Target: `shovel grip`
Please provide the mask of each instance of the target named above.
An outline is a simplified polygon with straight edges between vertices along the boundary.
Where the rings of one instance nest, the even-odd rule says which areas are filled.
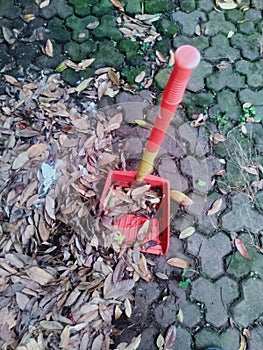
[[[193,46],[189,45],[185,45],[178,48],[175,53],[175,67],[170,76],[162,96],[160,107],[160,114],[156,116],[154,124],[141,162],[135,179],[141,182],[150,171],[153,166],[154,161],[167,130],[180,102],[182,101],[185,90],[191,74],[192,70],[197,67],[200,61],[200,52]]]
[[[194,46],[188,45],[183,45],[177,49],[174,56],[175,60],[175,67],[172,72],[166,86],[162,96],[161,105],[161,109],[164,109],[174,114],[176,110],[183,98],[184,93],[192,71],[194,69],[197,67],[200,61],[200,54],[198,50]]]

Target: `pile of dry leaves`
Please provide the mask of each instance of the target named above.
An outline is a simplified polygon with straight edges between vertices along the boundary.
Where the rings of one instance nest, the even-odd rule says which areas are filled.
[[[0,349],[34,350],[39,349],[104,349],[115,348],[111,340],[114,322],[124,312],[128,317],[131,313],[132,289],[139,277],[150,282],[152,276],[144,256],[140,253],[138,261],[134,261],[132,249],[121,249],[122,238],[118,231],[103,226],[98,215],[98,207],[99,197],[110,168],[125,168],[125,160],[122,151],[113,153],[112,141],[115,130],[119,128],[122,121],[122,114],[119,110],[105,114],[96,110],[93,104],[84,101],[76,103],[72,94],[72,88],[65,86],[59,75],[53,75],[32,83],[22,83],[9,76],[5,95],[0,96],[1,139],[0,188],[1,209],[0,262]],[[136,337],[131,348],[137,348],[140,342],[140,337]],[[120,344],[117,349],[130,349],[128,344]]]

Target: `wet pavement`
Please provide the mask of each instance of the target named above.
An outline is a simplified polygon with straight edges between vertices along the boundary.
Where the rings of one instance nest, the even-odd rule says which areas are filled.
[[[202,62],[193,74],[184,99],[182,114],[184,118],[192,119],[192,114],[208,113],[209,119],[203,129],[174,125],[170,127],[170,139],[181,139],[178,149],[171,143],[169,152],[169,136],[156,163],[159,175],[170,180],[172,188],[186,192],[195,202],[190,208],[172,207],[172,229],[171,244],[168,255],[164,257],[146,257],[151,260],[155,278],[151,283],[141,281],[136,284],[132,316],[118,321],[116,328],[126,328],[117,340],[127,341],[142,332],[141,350],[156,349],[156,339],[171,324],[177,325],[177,338],[173,348],[182,350],[199,349],[208,346],[220,346],[225,350],[239,349],[242,331],[247,328],[252,336],[248,341],[248,350],[260,350],[263,345],[263,307],[260,297],[263,293],[263,261],[262,257],[263,231],[263,191],[260,182],[263,176],[262,140],[263,136],[262,123],[245,122],[242,118],[242,103],[251,103],[255,108],[257,115],[263,117],[263,55],[262,16],[263,4],[261,0],[243,1],[237,9],[222,11],[215,9],[213,1],[207,0],[171,1],[146,1],[136,0],[131,2],[125,1],[127,13],[131,16],[139,13],[143,2],[146,14],[164,13],[155,25],[163,38],[148,50],[149,55],[157,49],[165,55],[172,49],[184,44],[194,44],[202,53]],[[81,80],[92,76],[96,68],[114,66],[128,81],[127,65],[131,71],[141,67],[150,69],[156,57],[145,62],[141,53],[142,46],[139,41],[128,40],[118,29],[118,20],[119,13],[110,1],[51,0],[50,4],[42,9],[32,0],[14,1],[0,0],[0,26],[9,29],[0,31],[0,75],[6,74],[14,76],[22,81],[37,78],[43,71],[52,73],[61,62],[68,58],[78,62],[84,59],[95,57],[94,65],[78,73],[68,68],[61,73],[63,80],[74,85]],[[151,99],[150,95],[144,90],[134,95],[122,91],[114,99],[106,98],[106,104],[122,103],[134,101],[147,104]],[[160,66],[149,91],[159,92],[164,88],[171,68]],[[174,256],[190,261],[191,267],[186,276],[182,276],[182,270],[168,265],[166,261]],[[129,157],[138,158],[142,151],[142,144],[137,144],[136,139],[130,140]],[[244,243],[248,251],[249,259],[244,258],[237,250],[233,242],[236,237]],[[44,56],[42,46],[51,38],[54,49],[53,57]],[[178,238],[180,232],[191,225],[197,230],[192,236],[183,240]],[[225,136],[226,141],[211,145],[211,137],[216,131]],[[218,198],[222,198],[222,206],[212,215],[206,214]],[[179,285],[180,281],[184,282],[188,277],[191,281],[184,288]],[[5,83],[2,78],[0,85],[1,93],[5,92]],[[126,112],[128,122],[137,118]],[[224,174],[217,175],[222,168],[226,170]],[[26,21],[31,13],[33,20]],[[183,317],[177,317],[180,309]]]

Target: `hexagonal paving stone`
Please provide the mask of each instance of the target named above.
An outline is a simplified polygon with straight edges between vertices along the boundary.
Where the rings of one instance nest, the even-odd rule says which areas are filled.
[[[221,327],[227,322],[228,318],[227,306],[236,298],[238,297],[238,287],[236,282],[229,278],[223,275],[220,279],[213,283],[206,279],[202,277],[200,277],[196,280],[192,282],[192,287],[191,296],[197,300],[202,302],[205,306],[205,317],[207,322],[210,323],[216,327]]]
[[[219,33],[222,33],[227,34],[231,31],[235,31],[235,26],[231,22],[225,21],[224,15],[225,14],[221,12],[221,13],[213,11],[208,15],[209,21],[201,25],[202,31],[203,29],[206,34],[206,35],[213,36]]]
[[[249,255],[249,259],[245,259],[239,252],[235,252],[232,256],[227,259],[227,272],[228,272],[238,278],[241,278],[249,274],[253,275],[258,276],[263,279],[263,272],[262,255],[253,245],[253,237],[250,237],[251,234],[245,233],[238,235],[238,238],[242,240],[245,245]]]
[[[209,115],[214,116],[214,117],[218,116],[220,112],[226,111],[227,113],[227,117],[231,119],[236,121],[240,118],[241,112],[241,108],[240,104],[237,99],[237,93],[235,92],[230,91],[228,88],[224,90],[217,93],[217,104],[216,104],[209,109]]]
[[[234,73],[231,66],[229,68],[221,70],[219,70],[208,77],[206,81],[207,83],[207,87],[212,90],[217,91],[219,91],[228,87],[229,88],[235,91],[240,90],[243,86],[244,88],[245,81],[244,77],[240,76],[238,73]]]
[[[249,85],[254,87],[258,87],[258,88],[262,86],[262,74],[261,74],[263,70],[263,61],[250,62],[248,61],[243,60],[236,63],[236,70],[241,73],[246,75],[247,82]]]
[[[186,179],[180,174],[175,162],[170,158],[164,157],[164,158],[160,160],[160,164],[158,166],[158,172],[160,176],[161,177],[169,180],[171,188],[174,189],[184,192],[188,190],[188,183]]]
[[[252,339],[250,340],[249,341],[249,349],[252,350],[257,350],[261,348],[263,343],[263,327],[262,325],[258,325],[250,331]]]
[[[214,61],[222,59],[226,59],[231,61],[235,60],[240,57],[240,51],[230,46],[229,41],[226,36],[222,34],[219,34],[211,38],[211,46],[207,49],[205,51],[204,55],[205,59],[206,59],[210,61]]]
[[[201,10],[206,11],[204,12],[209,12],[214,8],[214,4],[213,0],[199,0],[198,3],[198,9]]]
[[[256,210],[252,209],[249,198],[245,193],[239,193],[231,197],[232,206],[232,210],[227,213],[222,215],[222,228],[227,231],[231,232],[232,231],[236,232],[241,230],[246,229],[253,233],[257,233],[262,230],[263,224],[263,215],[259,214]]]
[[[212,72],[212,65],[206,61],[201,61],[199,65],[193,72],[191,75],[189,82],[188,81],[187,89],[194,92],[197,92],[201,90],[205,87],[205,78],[209,76]]]
[[[182,32],[187,35],[192,36],[194,35],[196,26],[200,21],[200,20],[204,21],[206,20],[206,16],[203,12],[199,11],[194,11],[190,13],[186,13],[181,11],[177,11],[171,15],[174,21],[180,23],[182,26]]]
[[[262,300],[261,296],[263,295],[263,280],[250,278],[247,280],[242,282],[241,287],[242,285],[243,300],[238,303],[233,308],[233,316],[235,321],[245,327],[249,326],[263,314],[263,307]]]
[[[182,45],[192,45],[196,47],[199,51],[203,51],[205,48],[209,47],[209,38],[203,36],[189,37],[181,35],[179,36],[175,36],[173,40],[173,45],[174,49],[175,49]],[[201,62],[200,65],[202,62],[201,60]]]
[[[249,102],[256,106],[260,106],[263,105],[263,89],[257,90],[259,91],[254,91],[250,89],[243,89],[245,90],[241,90],[239,94],[239,99],[240,97],[241,102]]]
[[[116,18],[113,16],[106,14],[108,15],[105,15],[101,18],[99,26],[95,28],[92,32],[92,34],[98,38],[108,38],[112,40],[118,41],[122,38],[122,34],[117,27]]]
[[[235,47],[237,47],[241,50],[242,54],[243,57],[250,60],[255,60],[259,58],[260,56],[260,44],[261,34],[257,33],[251,35],[239,34],[240,33],[233,35],[230,40],[231,40],[231,44]]]
[[[228,328],[226,331],[219,334],[218,332],[210,328],[204,328],[199,331],[199,332],[195,334],[195,339],[196,349],[203,349],[207,347],[223,347],[221,348],[225,350],[229,350],[238,349],[239,347],[240,335],[238,331],[239,330]]]
[[[231,243],[229,238],[222,232],[218,232],[217,234],[210,238],[206,238],[202,236],[195,234],[187,240],[187,251],[198,255],[201,259],[201,271],[211,278],[215,278],[219,276],[224,273],[223,257],[229,253],[232,249]]]

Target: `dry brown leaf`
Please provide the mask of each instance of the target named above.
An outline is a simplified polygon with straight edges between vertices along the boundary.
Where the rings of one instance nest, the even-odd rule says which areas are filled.
[[[224,10],[228,10],[235,9],[237,7],[237,3],[233,0],[226,0],[228,1],[220,0],[216,0],[216,5],[222,9]]]
[[[107,72],[108,74],[108,76],[111,81],[116,85],[118,86],[120,82],[120,73],[118,72],[116,72],[111,69]]]
[[[223,203],[223,202],[222,198],[218,198],[220,199],[215,200],[210,209],[208,210],[207,215],[210,216],[215,214],[219,212]]]
[[[179,239],[183,239],[187,238],[191,236],[195,233],[195,228],[191,226],[187,228],[182,231],[181,232],[179,236]]]
[[[37,187],[37,182],[36,180],[32,182],[24,189],[24,190],[20,198],[20,204],[23,205],[28,199],[28,198],[32,196],[34,192]]]
[[[169,327],[166,333],[164,341],[164,349],[169,349],[174,343],[176,339],[176,337],[177,331],[176,326],[173,325]]]
[[[55,214],[55,202],[54,198],[50,195],[48,195],[46,196],[45,209],[49,217],[54,220],[56,219]]]
[[[150,230],[151,222],[150,220],[147,220],[142,224],[137,233],[137,240],[140,242],[144,242],[144,241],[147,237],[148,234]]]
[[[167,262],[169,265],[180,268],[188,268],[192,265],[189,262],[183,259],[179,258],[170,258]]]
[[[213,135],[213,139],[218,142],[222,142],[226,140],[224,136],[218,133],[214,133]]]
[[[27,346],[27,350],[41,350],[40,346],[38,344],[35,339],[31,338],[27,341],[26,348]]]
[[[43,143],[39,143],[39,144],[32,145],[27,151],[28,156],[29,158],[33,158],[40,157],[46,149],[47,149],[48,145]]]
[[[112,4],[116,7],[120,9],[123,9],[125,5],[125,4],[117,0],[110,0]]]
[[[179,204],[185,206],[189,206],[193,204],[193,203],[192,199],[191,199],[183,193],[179,191],[175,190],[171,190],[170,193],[170,198]]]
[[[50,39],[48,39],[45,46],[45,54],[50,57],[52,58],[53,56],[53,45]]]
[[[160,62],[164,63],[168,62],[167,61],[165,57],[160,51],[156,50],[155,52],[157,57],[158,58]]]
[[[76,92],[78,92],[78,93],[84,90],[88,87],[90,83],[93,79],[94,78],[87,78],[89,79],[84,79],[76,88]]]
[[[54,280],[54,276],[42,269],[36,266],[34,266],[25,270],[28,276],[34,281],[40,284],[41,285],[45,285],[53,280]]]
[[[248,328],[244,328],[242,333],[247,339],[251,340],[252,338],[250,332]]]
[[[108,88],[110,83],[108,82],[110,81],[105,81],[101,83],[100,83],[98,87],[98,99],[100,100],[102,97],[106,92]]]
[[[15,159],[12,165],[12,169],[15,170],[22,168],[28,161],[29,159],[27,151],[23,152],[21,152]]]
[[[59,346],[63,349],[67,349],[68,348],[70,333],[70,326],[68,325],[66,325],[63,330],[60,336],[60,342]]]
[[[246,247],[242,241],[240,239],[236,238],[234,239],[234,243],[238,251],[244,258],[249,259],[249,255],[247,251]]]
[[[47,227],[41,215],[39,219],[38,230],[39,234],[43,242],[44,240],[44,242],[48,241],[49,237],[50,237],[51,229],[47,228]]]
[[[4,77],[7,82],[13,85],[17,85],[15,84],[19,83],[17,79],[12,76],[5,74],[4,73]]]

